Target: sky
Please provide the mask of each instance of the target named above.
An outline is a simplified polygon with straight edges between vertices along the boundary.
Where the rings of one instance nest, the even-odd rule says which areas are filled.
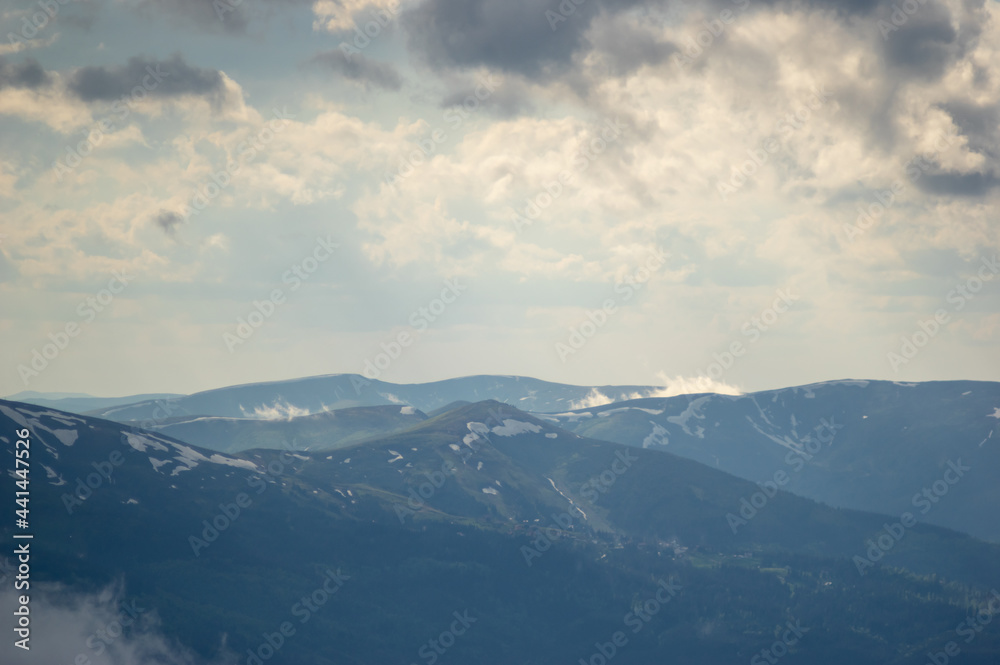
[[[698,2],[629,0],[15,0],[0,8],[0,328],[6,351],[0,371],[0,395],[28,390],[113,396],[149,392],[192,392],[226,385],[332,373],[357,373],[402,384],[476,374],[515,374],[580,385],[637,384],[735,393],[845,378],[898,380],[998,379],[1000,352],[1000,26],[997,0],[702,0]]]

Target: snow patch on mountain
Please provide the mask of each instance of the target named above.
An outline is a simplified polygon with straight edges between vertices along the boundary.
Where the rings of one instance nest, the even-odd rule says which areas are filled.
[[[571,423],[577,420],[585,418],[590,418],[595,415],[589,411],[582,411],[580,412],[567,412],[551,414],[533,414],[537,417],[544,420],[558,424],[562,423],[563,420]]]
[[[403,406],[400,410],[400,414],[405,415],[414,415],[416,410],[414,406]]]
[[[620,407],[599,412],[596,416],[601,417],[605,417],[615,413],[633,410],[641,411],[651,415],[659,415],[663,413],[663,410],[658,410],[639,407],[632,407],[629,406],[625,407]]]
[[[56,486],[60,486],[66,484],[66,481],[54,470],[50,467],[44,464],[41,465],[45,470],[47,479],[52,480],[54,479],[58,482],[50,482],[51,485]]]
[[[470,432],[478,434],[486,434],[489,432],[489,428],[486,424],[478,422],[473,421],[466,424],[467,428]]]
[[[390,393],[383,393],[379,392],[377,394],[392,403],[402,405],[406,403],[401,399],[395,395]]]
[[[48,430],[62,443],[67,446],[73,446],[79,435],[76,429],[57,429],[55,430]]]
[[[27,419],[17,410],[1,405],[0,406],[0,413],[2,413],[9,418],[22,427],[28,427]]]
[[[169,452],[169,450],[166,446],[147,435],[129,432],[125,432],[126,440],[130,446],[139,452],[146,452],[147,447],[160,451]]]
[[[528,433],[536,433],[540,431],[541,427],[535,424],[511,419],[505,419],[501,425],[492,428],[492,432],[500,436],[513,436]]]
[[[680,414],[676,416],[669,416],[665,419],[680,426],[686,434],[700,438],[704,438],[704,429],[699,426],[693,431],[689,428],[688,423],[691,418],[704,419],[704,415],[700,413],[701,409],[711,398],[711,396],[705,396],[694,399],[690,402],[685,410]]]
[[[585,520],[589,519],[584,511],[568,496],[559,489],[551,478],[547,477],[546,476],[546,480],[548,480],[555,491],[568,501],[572,507],[576,509],[582,516]]]
[[[227,457],[217,454],[213,454],[207,460],[212,463],[224,465],[256,471],[258,469],[252,461]]]
[[[644,448],[648,448],[655,444],[667,445],[669,442],[666,429],[660,425],[652,421],[649,422],[654,426],[652,432],[643,439],[642,446]]]

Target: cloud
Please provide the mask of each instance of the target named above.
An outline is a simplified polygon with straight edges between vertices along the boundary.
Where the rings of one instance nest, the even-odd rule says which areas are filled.
[[[499,78],[491,73],[487,78],[489,86],[485,85],[484,81],[465,81],[455,85],[453,90],[442,99],[440,106],[446,108],[465,107],[465,109],[485,110],[500,118],[508,118],[531,111],[535,108],[530,98],[533,92],[523,79],[512,77],[500,79],[498,83],[492,83]]]
[[[579,400],[570,402],[569,410],[575,410],[591,408],[611,403],[615,400],[603,394],[596,388],[592,388],[590,392],[583,398]]]
[[[221,32],[237,34],[245,33],[249,22],[245,10],[245,0],[219,0],[215,1],[201,0],[141,0],[138,10],[154,21],[166,17],[174,22],[192,26],[203,32]]]
[[[606,20],[594,21],[587,36],[590,46],[603,57],[610,72],[616,76],[630,75],[644,65],[660,65],[671,55],[679,50],[677,46],[668,40],[663,39],[651,24],[643,24],[629,17],[616,17]]]
[[[994,172],[978,172],[962,173],[950,171],[928,174],[918,181],[918,185],[925,192],[936,195],[967,196],[981,197],[1000,185],[1000,180]]]
[[[30,59],[18,64],[9,63],[6,58],[0,56],[0,89],[7,87],[35,89],[45,86],[50,82],[50,77],[36,60]]]
[[[78,69],[68,77],[67,86],[70,92],[83,101],[88,102],[116,100],[129,95],[138,88],[146,91],[150,97],[167,98],[186,96],[197,96],[207,98],[216,106],[222,105],[227,95],[224,77],[220,71],[195,67],[188,65],[178,53],[168,60],[161,61],[140,56],[131,57],[126,65],[113,67],[97,66],[88,66]]]
[[[440,67],[485,67],[519,73],[530,78],[544,79],[563,71],[570,62],[572,54],[583,44],[582,34],[599,8],[597,0],[573,6],[576,10],[567,21],[557,23],[554,31],[546,17],[546,11],[556,9],[559,4],[548,0],[429,0],[404,13],[402,19],[409,48],[433,65]]]
[[[929,0],[899,28],[887,33],[884,42],[886,59],[889,64],[919,78],[939,78],[957,54],[958,47],[971,36],[966,33],[962,35],[963,39],[959,41],[959,33],[952,24],[952,16],[947,6]],[[883,11],[883,25],[892,25],[893,10],[887,6]]]
[[[311,4],[315,16],[314,29],[324,29],[331,32],[349,32],[355,29],[356,25],[363,23],[367,26],[366,18],[385,27],[397,16],[400,10],[400,0],[316,0]],[[365,16],[361,16],[363,10],[367,10]]]
[[[307,416],[311,413],[309,409],[301,408],[289,404],[276,401],[273,405],[269,406],[265,405],[255,407],[251,413],[240,405],[241,412],[247,417],[264,420],[291,420],[298,417]]]
[[[92,594],[75,593],[60,585],[33,583],[31,597],[32,636],[30,652],[12,646],[13,636],[6,640],[1,651],[5,665],[32,665],[38,663],[69,663],[88,662],[92,665],[143,665],[153,663],[161,665],[194,665],[203,661],[182,645],[174,643],[162,634],[156,611],[133,599],[126,598],[119,586],[111,586]],[[17,606],[17,594],[9,586],[0,593],[0,606],[5,616],[12,616]]]
[[[682,377],[684,376],[671,377],[661,371],[657,376],[664,384],[663,388],[649,392],[648,397],[662,398],[688,394],[711,393],[729,395],[740,395],[744,392],[736,386],[705,376]]]
[[[160,210],[154,218],[154,222],[171,238],[175,237],[176,233],[176,229],[179,224],[183,222],[183,218],[178,214],[172,211],[164,210]]]
[[[316,63],[348,79],[362,83],[390,90],[399,90],[402,86],[402,78],[396,69],[392,65],[378,61],[370,60],[360,53],[349,55],[339,49],[335,49],[318,54],[312,58],[312,62]]]
[[[648,391],[644,394],[636,392],[621,395],[617,398],[610,397],[600,392],[597,388],[593,388],[584,398],[571,402],[569,408],[571,410],[585,409],[621,401],[649,398],[663,398],[689,394],[711,393],[729,395],[742,395],[743,391],[736,386],[704,376],[687,377],[679,376],[671,378],[661,371],[658,376],[663,383],[664,387]]]

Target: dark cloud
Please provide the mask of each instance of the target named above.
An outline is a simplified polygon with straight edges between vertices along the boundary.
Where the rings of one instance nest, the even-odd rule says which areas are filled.
[[[348,79],[367,84],[391,90],[399,90],[402,85],[402,78],[396,69],[390,64],[367,59],[363,54],[357,53],[349,55],[340,49],[336,49],[318,54],[312,58],[312,62],[323,66]]]
[[[298,10],[312,5],[314,0],[140,0],[134,5],[138,12],[154,22],[166,20],[201,32],[226,34],[237,36],[246,34],[251,20],[266,21],[280,11],[286,9]]]
[[[572,54],[580,47],[583,33],[599,9],[598,0],[589,0],[578,6],[569,0],[564,2],[575,10],[566,17],[559,13],[559,0],[427,0],[403,14],[401,21],[407,36],[408,47],[434,66],[459,68],[482,66],[521,74],[530,78],[544,78],[560,72],[571,62]],[[546,17],[546,11],[554,12],[559,21]]]
[[[145,90],[150,97],[167,98],[191,95],[205,97],[217,106],[225,101],[225,89],[221,73],[217,70],[203,69],[188,65],[178,54],[169,59],[162,61],[140,57],[132,57],[125,66],[110,67],[90,66],[78,69],[69,76],[67,84],[70,91],[85,102],[110,101],[129,95],[138,87]]]
[[[166,210],[160,210],[155,217],[154,221],[169,237],[175,237],[177,226],[184,220],[181,216],[174,212]]]
[[[573,0],[427,0],[403,13],[401,22],[406,32],[408,47],[433,66],[440,68],[461,68],[482,66],[522,75],[537,80],[558,76],[573,65],[573,54],[586,47],[595,46],[607,54],[614,74],[627,74],[644,64],[658,64],[675,51],[675,45],[658,41],[653,35],[612,20],[630,10],[658,13],[671,10],[676,0],[585,0],[579,4]],[[835,12],[842,17],[872,14],[881,4],[890,5],[892,0],[761,0],[752,4],[750,11],[761,5],[794,9],[809,5]],[[724,9],[736,10],[734,0],[701,0],[701,8],[711,17]],[[593,27],[592,44],[586,43],[585,34]],[[603,17],[598,26],[593,19]]]
[[[0,56],[0,89],[8,87],[35,89],[45,86],[49,81],[49,76],[36,60],[29,59],[21,63],[14,64],[10,63],[4,58]]]
[[[533,109],[530,90],[522,81],[512,77],[500,80],[491,75],[485,79],[469,82],[455,87],[455,89],[444,97],[441,103],[442,108],[462,107],[469,112],[484,110],[498,117],[513,117]]]
[[[960,173],[952,171],[943,171],[924,175],[918,182],[919,188],[929,194],[971,197],[979,197],[988,193],[1000,184],[1000,180],[994,172],[982,172]]]
[[[952,101],[940,105],[951,117],[962,135],[966,137],[969,150],[980,154],[995,162],[1000,162],[1000,105],[993,104],[985,105],[978,105],[963,101]]]
[[[401,21],[410,49],[435,68],[467,68],[483,66],[540,80],[558,76],[574,66],[574,54],[592,45],[607,55],[613,72],[622,76],[645,64],[658,64],[675,51],[675,45],[658,41],[652,32],[644,32],[615,19],[630,9],[655,13],[669,11],[675,0],[585,0],[580,4],[570,0],[426,0],[403,13]],[[979,35],[983,21],[983,0],[966,0],[956,31],[949,11],[939,0],[921,0],[914,15],[902,14],[898,0],[761,0],[750,3],[751,13],[763,6],[786,10],[813,8],[831,11],[845,21],[884,20],[891,26],[883,45],[884,57],[893,66],[907,70],[910,76],[939,76],[948,63],[960,56]],[[694,9],[712,17],[723,9],[736,10],[734,0],[701,0]],[[892,24],[893,12],[906,18],[899,26]]]
[[[909,74],[922,78],[936,79],[942,75],[955,56],[955,45],[958,34],[952,24],[950,14],[947,9],[938,5],[926,4],[902,26],[898,30],[888,33],[885,42],[885,56],[888,64],[901,69],[907,70]]]
[[[245,33],[248,23],[246,11],[247,0],[142,0],[138,7],[140,11],[153,20],[167,19],[187,25],[204,32]]]
[[[624,76],[632,73],[644,65],[658,65],[679,49],[672,43],[658,40],[655,34],[622,21],[600,21],[593,25],[589,41],[594,48],[603,54],[612,73],[617,76]]]

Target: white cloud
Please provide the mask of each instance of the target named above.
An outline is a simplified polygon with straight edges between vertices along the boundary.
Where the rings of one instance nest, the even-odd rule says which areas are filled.
[[[664,386],[660,389],[652,391],[646,397],[669,397],[686,394],[711,393],[730,395],[740,395],[744,392],[734,385],[705,376],[687,377],[671,377],[661,371],[658,375]]]

